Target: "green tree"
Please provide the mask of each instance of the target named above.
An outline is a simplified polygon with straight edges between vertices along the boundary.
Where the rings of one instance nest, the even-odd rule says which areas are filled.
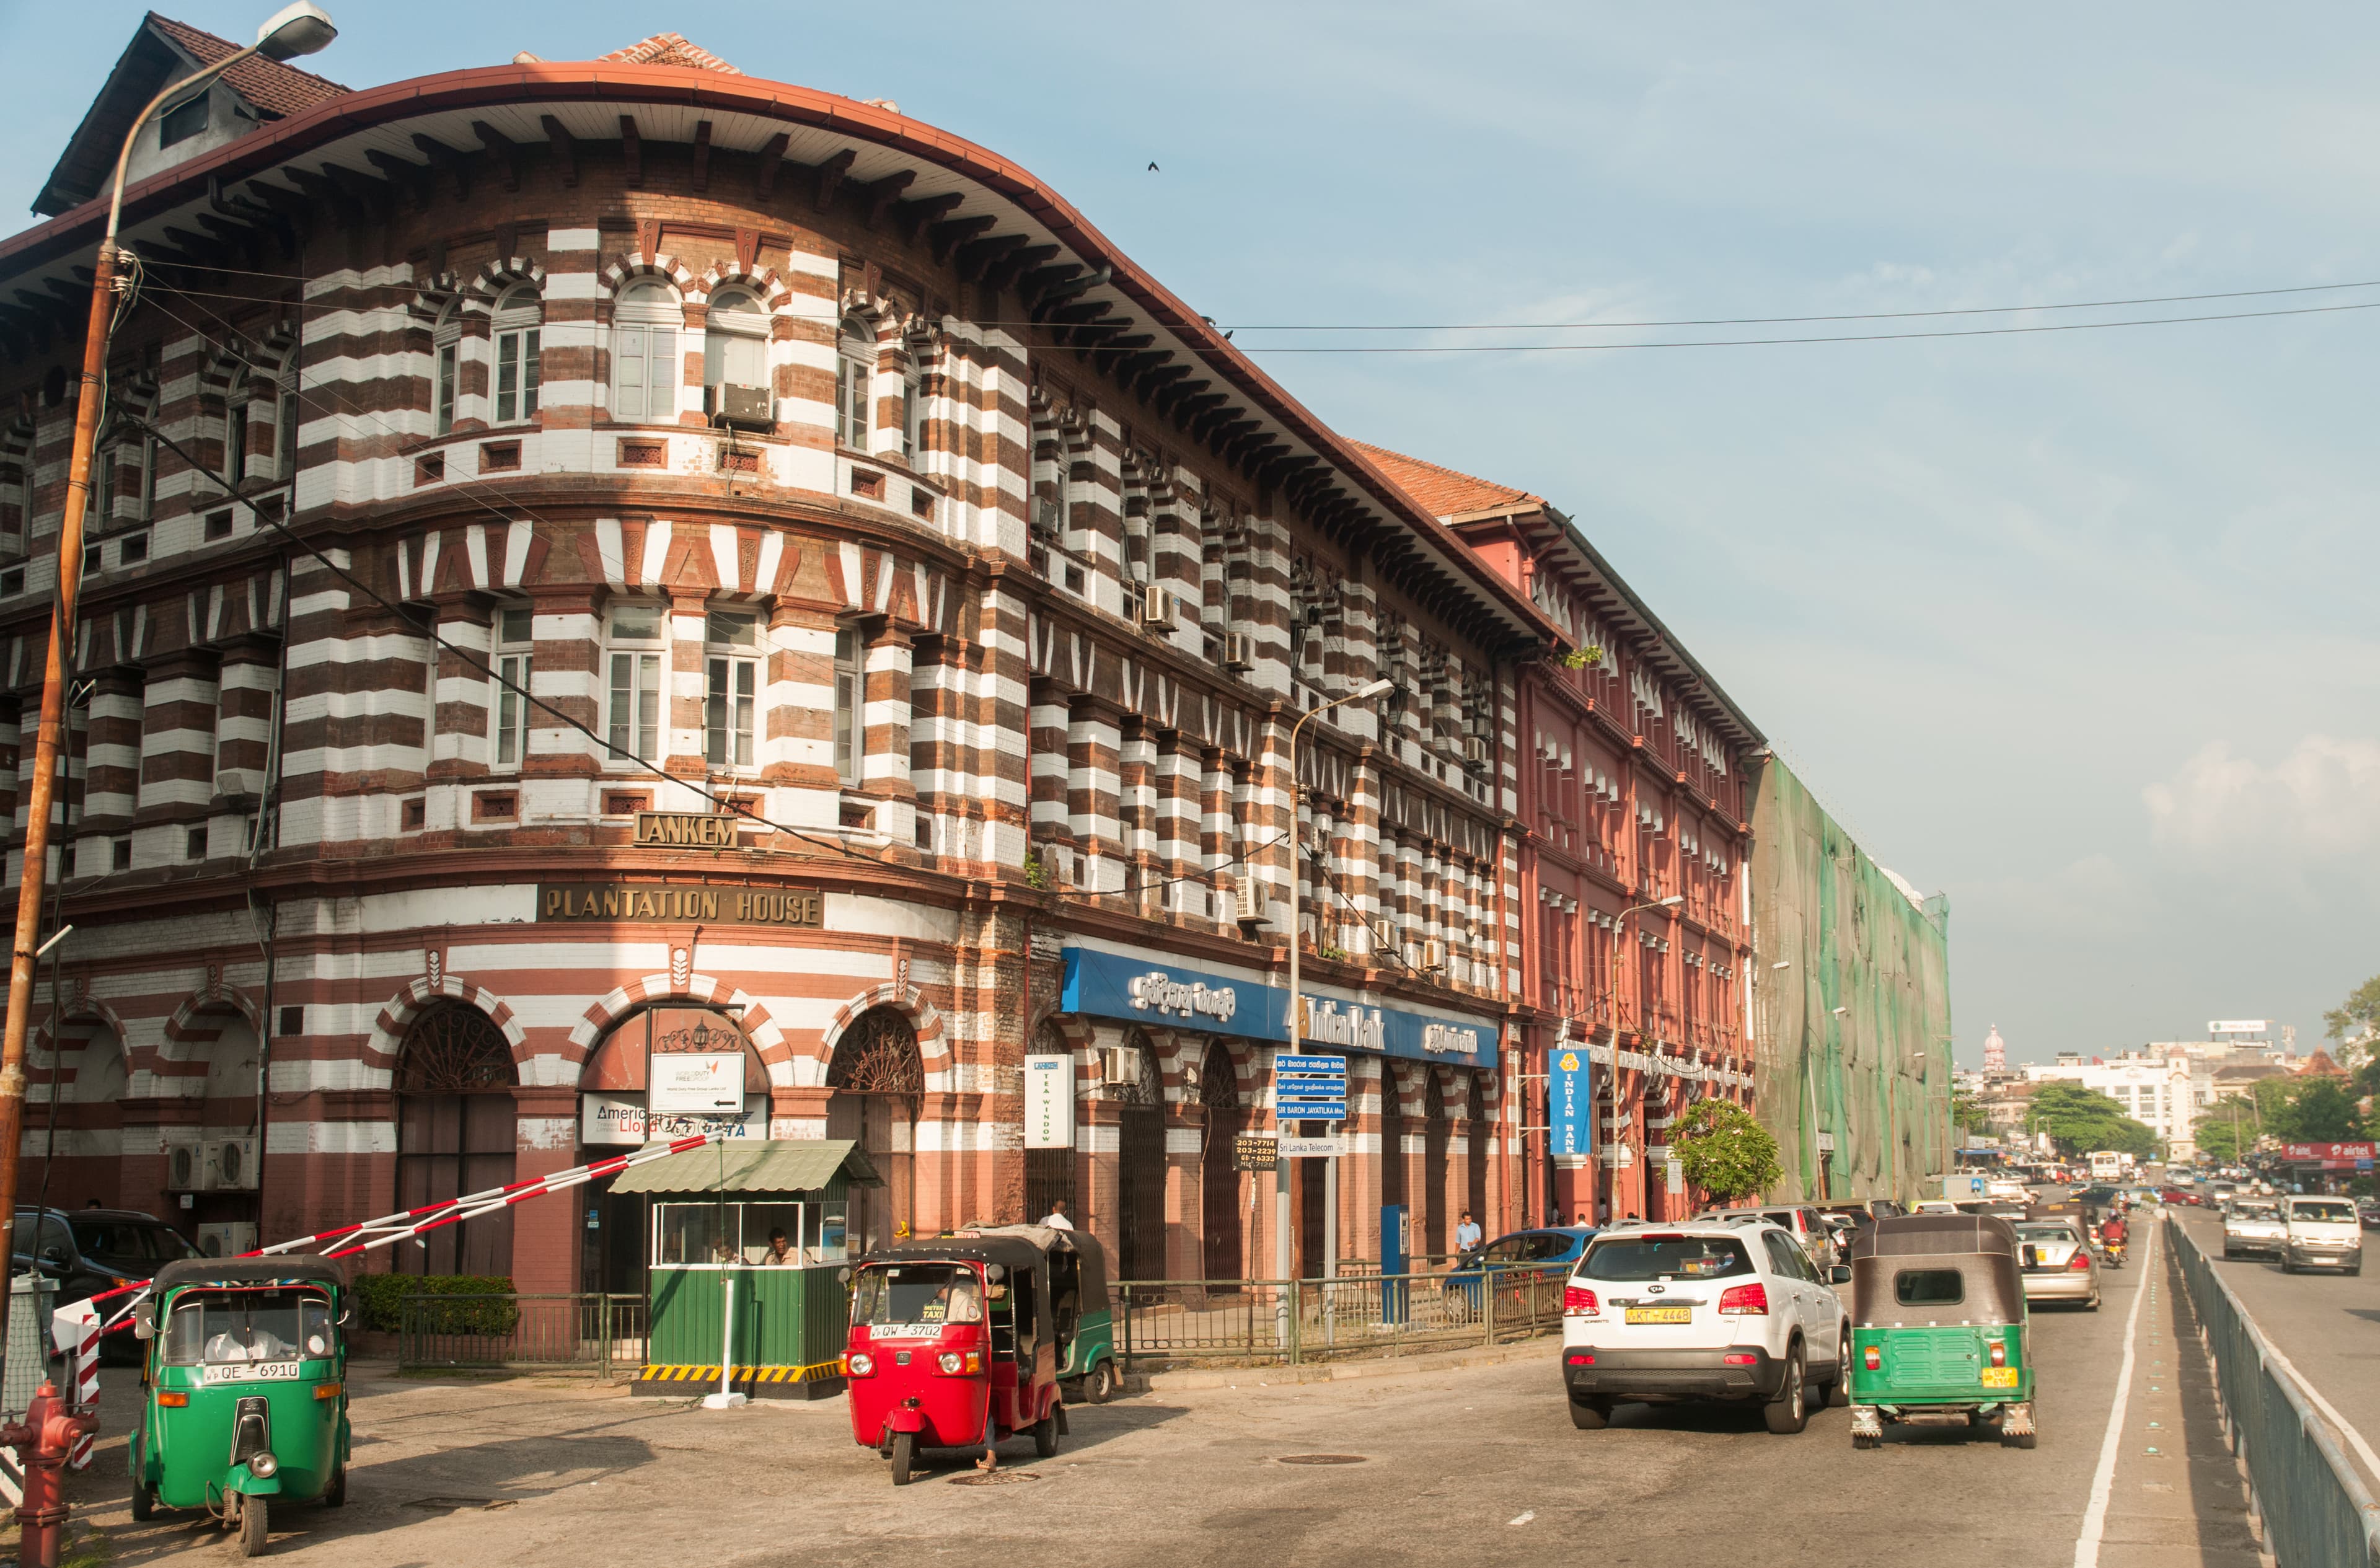
[[[1670,1148],[1690,1183],[1705,1190],[1714,1201],[1724,1204],[1767,1190],[1780,1179],[1782,1173],[1776,1139],[1742,1107],[1725,1100],[1704,1100],[1694,1104],[1671,1130]]]
[[[2029,1133],[2046,1133],[2059,1151],[2071,1155],[2104,1150],[2132,1154],[2137,1158],[2153,1158],[2157,1152],[2157,1137],[2150,1128],[2126,1115],[2114,1099],[2076,1084],[2050,1081],[2038,1085],[2027,1109],[2026,1126]]]
[[[1987,1117],[1977,1097],[1965,1092],[1954,1092],[1951,1103],[1952,1117],[1955,1127],[1962,1134],[1975,1134],[1988,1131]]]
[[[2380,975],[2362,983],[2339,1007],[2324,1014],[2327,1038],[2344,1047],[2366,1043],[2380,1033]]]
[[[2247,1096],[2233,1094],[2210,1103],[2200,1112],[2193,1124],[2193,1137],[2200,1151],[2225,1164],[2238,1163],[2254,1145],[2260,1124],[2256,1107]]]
[[[2267,1113],[2267,1129],[2284,1139],[2301,1141],[2338,1141],[2360,1136],[2362,1121],[2354,1100],[2340,1080],[2325,1076],[2288,1082],[2281,1114]]]

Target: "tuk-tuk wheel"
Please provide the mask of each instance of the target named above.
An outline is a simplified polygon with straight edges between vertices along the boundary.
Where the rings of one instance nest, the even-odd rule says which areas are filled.
[[[1112,1360],[1102,1359],[1094,1366],[1083,1380],[1084,1396],[1088,1403],[1097,1404],[1108,1403],[1115,1396],[1119,1386],[1118,1373]]]
[[[153,1490],[144,1484],[136,1484],[133,1489],[130,1504],[131,1518],[137,1523],[148,1523],[154,1519],[156,1512]]]
[[[1057,1408],[1053,1406],[1050,1413],[1032,1428],[1037,1456],[1045,1459],[1053,1457],[1058,1453],[1060,1445],[1059,1421]]]
[[[345,1465],[341,1464],[334,1470],[321,1500],[325,1506],[332,1507],[343,1506],[346,1500],[347,1471]]]
[[[268,1525],[268,1505],[265,1498],[258,1495],[245,1495],[242,1501],[238,1525],[238,1549],[242,1557],[261,1556],[267,1549]]]
[[[894,1435],[890,1451],[891,1479],[897,1488],[910,1484],[916,1454],[916,1434],[908,1432],[899,1432]]]

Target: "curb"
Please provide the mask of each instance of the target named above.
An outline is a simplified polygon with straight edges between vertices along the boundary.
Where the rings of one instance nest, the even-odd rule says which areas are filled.
[[[1439,1372],[1490,1367],[1534,1359],[1559,1348],[1559,1336],[1549,1334],[1507,1345],[1465,1351],[1432,1353],[1392,1358],[1354,1360],[1310,1365],[1179,1369],[1148,1374],[1129,1374],[1124,1380],[1127,1391],[1157,1392],[1314,1383]]]

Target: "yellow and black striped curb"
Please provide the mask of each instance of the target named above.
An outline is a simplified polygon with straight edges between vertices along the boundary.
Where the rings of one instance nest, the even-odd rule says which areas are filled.
[[[842,1375],[842,1362],[838,1359],[805,1366],[736,1366],[729,1380],[734,1383],[774,1384],[808,1382]],[[642,1382],[718,1382],[722,1369],[718,1365],[666,1365],[648,1364],[643,1367],[638,1380]]]

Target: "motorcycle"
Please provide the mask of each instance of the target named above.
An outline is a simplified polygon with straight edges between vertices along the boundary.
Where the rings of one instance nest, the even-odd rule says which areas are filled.
[[[2127,1242],[2121,1239],[2103,1242],[2103,1248],[2106,1254],[2107,1267],[2111,1269],[2120,1269],[2123,1265],[2127,1248]]]

